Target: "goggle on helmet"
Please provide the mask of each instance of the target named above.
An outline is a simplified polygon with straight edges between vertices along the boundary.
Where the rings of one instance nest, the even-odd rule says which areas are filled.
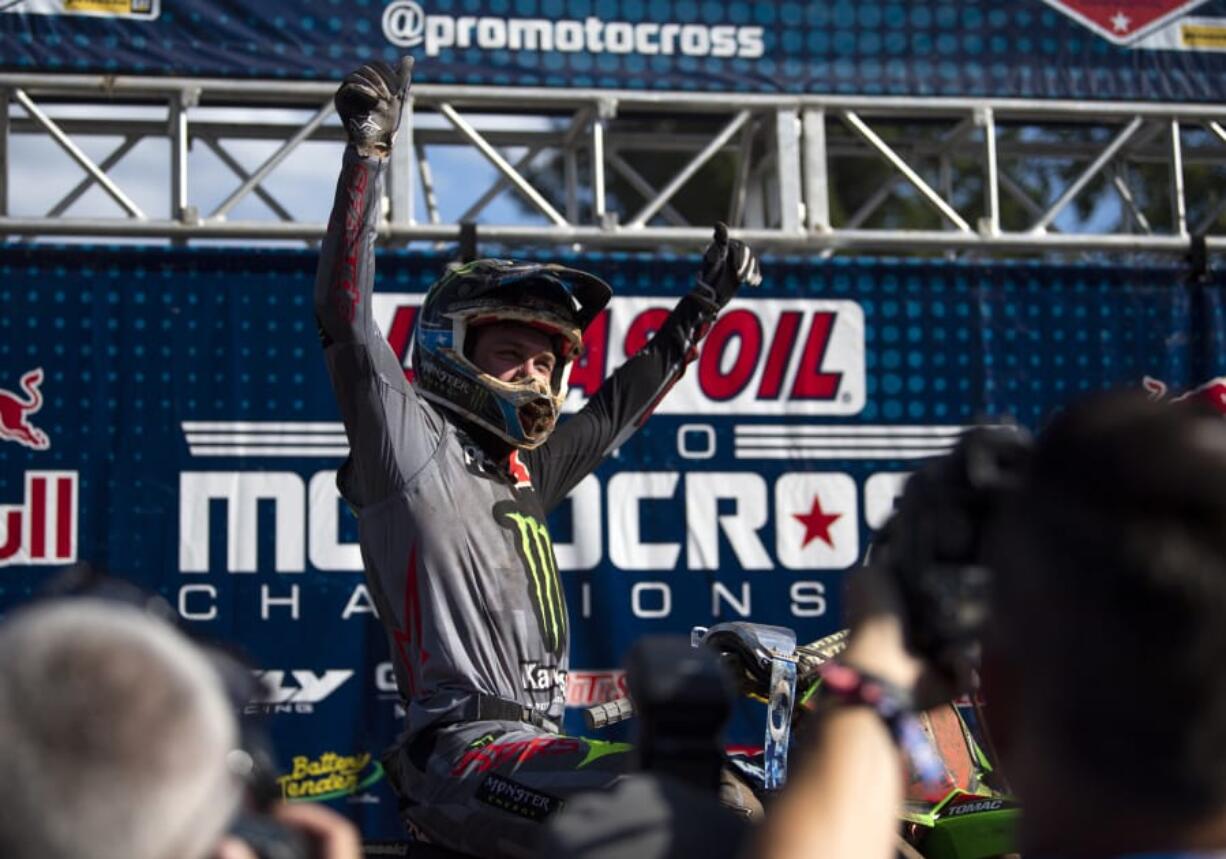
[[[516,263],[508,260],[484,259],[453,267],[431,287],[417,317],[413,356],[417,387],[422,396],[484,428],[518,448],[531,449],[543,443],[554,429],[566,394],[570,364],[582,354],[582,333],[611,298],[612,289],[597,276],[555,264]],[[503,382],[476,366],[469,357],[473,332],[484,325],[511,321],[546,332],[555,341],[557,359],[549,383],[537,379]]]

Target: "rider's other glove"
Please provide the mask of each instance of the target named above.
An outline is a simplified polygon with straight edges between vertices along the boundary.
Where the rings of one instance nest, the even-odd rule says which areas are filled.
[[[341,118],[349,140],[362,157],[385,157],[389,154],[400,122],[403,104],[409,92],[414,61],[406,55],[395,69],[382,60],[365,64],[345,77],[334,98],[336,109]]]
[[[729,238],[726,225],[718,222],[715,227],[714,240],[705,251],[696,285],[690,294],[712,314],[718,313],[732,298],[743,282],[756,287],[762,281],[759,263],[755,255],[744,242]]]

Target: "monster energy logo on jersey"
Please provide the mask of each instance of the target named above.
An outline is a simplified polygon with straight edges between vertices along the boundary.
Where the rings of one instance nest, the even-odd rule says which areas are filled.
[[[512,502],[502,502],[494,506],[494,515],[499,524],[513,531],[517,538],[517,550],[528,576],[528,593],[535,610],[545,645],[554,656],[561,656],[565,648],[567,629],[566,607],[551,540],[547,527],[532,516],[517,510]]]

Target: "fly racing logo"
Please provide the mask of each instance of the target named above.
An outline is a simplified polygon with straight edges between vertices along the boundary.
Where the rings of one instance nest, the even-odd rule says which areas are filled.
[[[259,691],[244,711],[250,714],[262,713],[269,714],[292,713],[305,714],[314,712],[314,707],[336,692],[353,674],[353,670],[326,670],[320,675],[311,670],[266,670],[252,672],[259,683]]]
[[[459,48],[518,52],[522,51],[601,54],[674,55],[701,57],[756,59],[765,55],[764,27],[726,24],[709,25],[701,23],[606,21],[593,15],[583,19],[513,18],[426,14],[421,4],[412,0],[395,0],[386,6],[382,19],[383,32],[388,41],[405,49],[423,45],[427,56],[436,57],[445,49]]]
[[[546,525],[533,517],[516,509],[514,502],[499,502],[493,510],[496,522],[513,532],[517,551],[528,577],[528,595],[534,609],[545,646],[552,655],[561,656],[565,649],[567,638],[567,619],[565,599],[558,573],[552,542]]]
[[[521,662],[521,677],[523,688],[530,692],[547,692],[563,686],[567,680],[567,672],[560,668],[543,665],[536,661]]]

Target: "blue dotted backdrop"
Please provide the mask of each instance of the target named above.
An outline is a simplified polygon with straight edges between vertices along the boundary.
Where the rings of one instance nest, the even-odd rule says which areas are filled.
[[[42,366],[44,406],[29,419],[52,439],[42,452],[0,439],[0,504],[21,505],[27,471],[66,470],[80,475],[79,555],[177,601],[184,585],[210,585],[216,596],[190,605],[216,608],[215,618],[193,624],[200,632],[239,644],[262,669],[354,670],[353,678],[310,713],[278,713],[271,723],[284,757],[377,750],[396,734],[397,722],[374,668],[387,657],[386,645],[370,614],[344,615],[362,578],[358,572],[276,572],[273,511],[260,506],[256,572],[226,573],[224,515],[214,503],[208,572],[180,573],[180,474],[210,470],[292,472],[306,485],[317,472],[338,466],[340,459],[192,457],[184,436],[183,421],[338,422],[312,319],[311,292],[317,258],[306,251],[3,245],[0,256],[0,388],[16,392],[21,375]],[[821,298],[854,302],[862,309],[866,403],[857,415],[816,419],[746,415],[657,415],[597,472],[606,508],[611,477],[622,471],[733,472],[759,477],[769,489],[786,473],[829,471],[848,474],[860,492],[873,473],[908,471],[915,460],[747,460],[734,458],[736,424],[947,426],[1010,415],[1035,428],[1073,396],[1156,376],[1178,392],[1226,372],[1221,276],[1190,286],[1182,270],[1163,268],[765,258],[762,298]],[[641,539],[683,545],[677,569],[631,572],[610,563],[607,511],[599,565],[565,574],[574,626],[573,666],[582,669],[613,668],[636,636],[712,623],[713,586],[721,582],[738,598],[749,588],[755,620],[795,626],[804,638],[816,638],[840,626],[842,569],[742,570],[723,535],[720,570],[686,569],[683,490],[673,500],[645,502]],[[605,276],[621,296],[679,297],[691,285],[696,259],[612,254],[561,257]],[[379,259],[379,291],[421,294],[447,261],[443,255],[387,251]],[[0,611],[33,597],[52,574],[48,567],[10,566],[0,569]],[[361,803],[339,803],[373,837],[398,833],[393,804],[382,786]],[[634,616],[632,588],[646,581],[666,583],[672,610],[660,618]],[[678,431],[685,423],[710,425],[716,454],[708,460],[684,460],[678,452]],[[790,609],[798,581],[823,590],[827,611],[814,618]],[[552,523],[556,543],[569,543],[577,529],[591,527],[564,505]],[[301,616],[293,621],[283,606],[260,618],[261,600],[287,597],[297,586]],[[788,516],[776,510],[759,532],[771,552]],[[735,739],[754,743],[753,713],[739,715]],[[356,540],[352,517],[341,515],[340,539]],[[862,503],[856,526],[862,548],[868,536]],[[661,608],[658,588],[642,604]]]
[[[762,28],[760,57],[508,50],[442,46],[427,58],[424,44],[410,49],[420,59],[416,79],[430,83],[756,92],[1023,97],[1217,102],[1226,94],[1226,56],[1218,51],[1197,52],[1140,50],[1115,45],[1039,0],[822,0],[815,2],[751,2],[747,0],[420,0],[423,15],[587,20]],[[383,31],[384,0],[266,0],[257,4],[230,0],[162,0],[160,16],[153,21],[27,14],[0,14],[0,67],[13,71],[82,72],[286,79],[338,79],[357,64],[378,56],[393,62],[405,49],[390,43]],[[1226,16],[1226,0],[1213,0],[1195,7],[1197,16]]]

